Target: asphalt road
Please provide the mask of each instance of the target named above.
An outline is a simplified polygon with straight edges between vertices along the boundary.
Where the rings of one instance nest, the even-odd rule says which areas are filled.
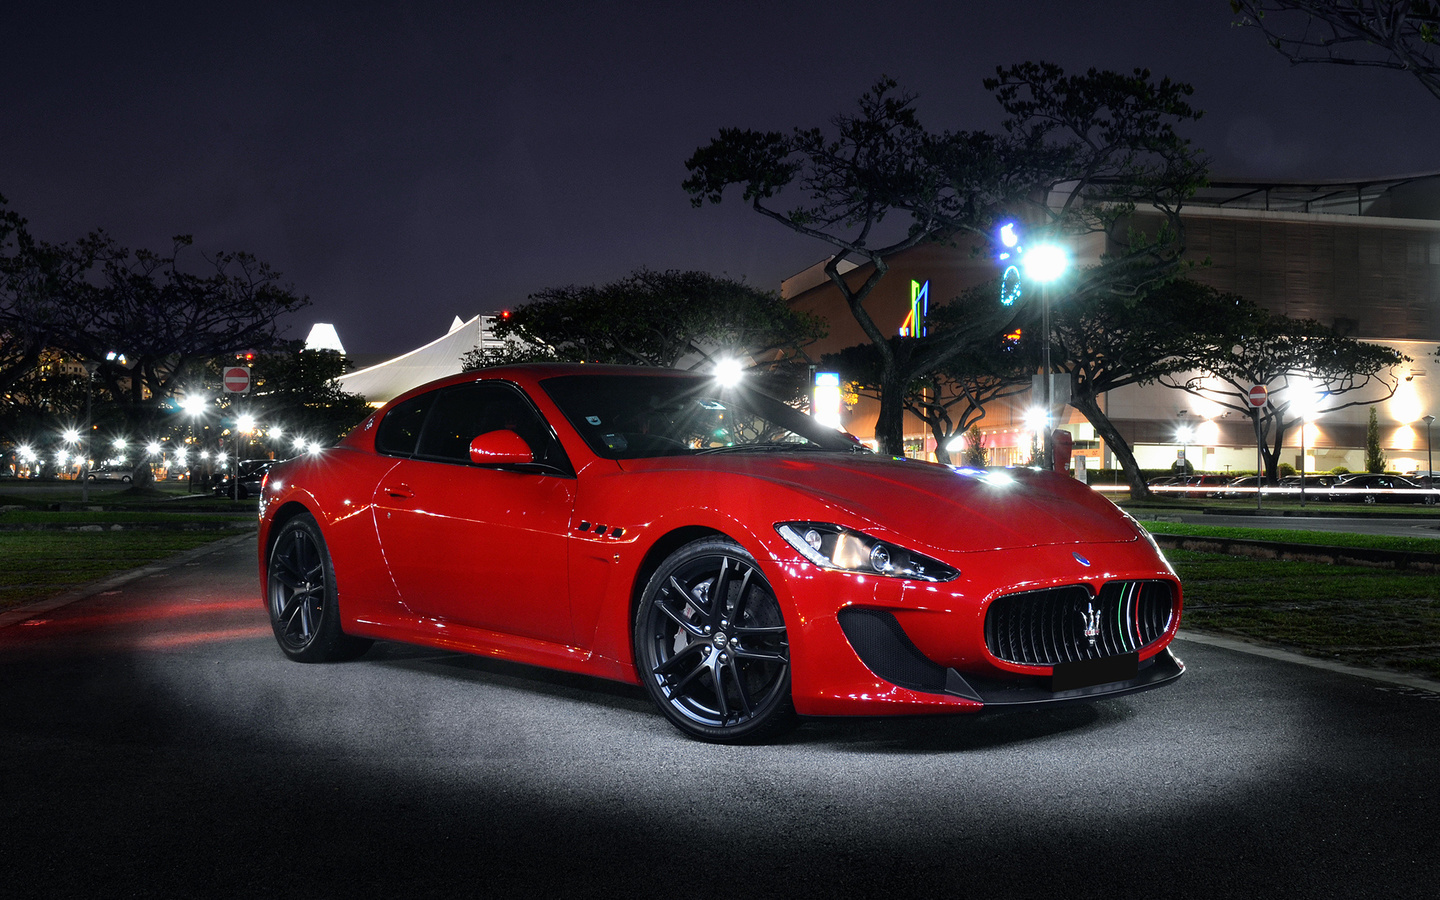
[[[954,718],[809,721],[779,744],[726,749],[683,739],[629,686],[383,643],[358,662],[324,667],[290,664],[276,650],[258,601],[250,540],[242,537],[120,587],[0,629],[0,893],[7,897],[737,896],[782,897],[1434,897],[1440,874],[1435,822],[1440,772],[1440,697],[1189,642],[1176,645],[1190,672],[1169,689],[1075,708]]]

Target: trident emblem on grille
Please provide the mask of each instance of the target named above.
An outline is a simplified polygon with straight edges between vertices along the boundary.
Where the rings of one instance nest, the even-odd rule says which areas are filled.
[[[1090,648],[1094,648],[1100,632],[1100,621],[1101,611],[1095,610],[1092,603],[1088,603],[1086,611],[1078,611],[1085,623],[1084,636],[1088,639]]]

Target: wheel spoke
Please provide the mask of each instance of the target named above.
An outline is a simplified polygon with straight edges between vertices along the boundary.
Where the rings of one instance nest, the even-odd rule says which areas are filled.
[[[716,709],[721,723],[724,724],[730,717],[729,707],[726,698],[722,676],[723,666],[716,665],[712,667],[706,666],[712,672],[712,680],[716,701]]]
[[[313,634],[315,630],[316,611],[313,603],[310,602],[310,597],[306,596],[300,600],[300,613],[302,632],[302,636],[307,637]]]
[[[737,660],[733,657],[726,666],[737,689],[737,695],[740,701],[744,717],[747,718],[753,715],[753,707]]]
[[[674,694],[679,695],[684,687],[694,681],[706,672],[709,668],[702,662],[696,665],[688,674],[671,688]]]
[[[305,599],[303,595],[297,592],[291,596],[279,614],[278,617],[285,627],[287,633],[291,633],[294,619],[305,604]]]
[[[689,634],[698,639],[704,639],[704,632],[700,627],[687,620],[683,614],[683,605],[678,612],[668,603],[657,599],[655,607]]]
[[[736,625],[731,628],[737,636],[785,635],[786,630],[785,625],[773,626],[762,626]]]
[[[758,650],[736,646],[730,651],[738,658],[769,662],[781,665],[788,665],[788,655],[783,651],[772,651]]]
[[[711,617],[718,617],[724,615],[728,602],[728,591],[731,578],[730,565],[731,559],[722,557],[720,569],[715,577],[715,582],[711,599]]]
[[[303,579],[297,577],[295,573],[290,571],[282,571],[277,567],[272,567],[271,577],[289,590],[296,591],[300,589],[303,583]]]
[[[751,576],[756,571],[751,567],[746,567],[743,573],[739,587],[735,594],[736,602],[730,618],[733,624],[739,622],[745,609],[748,588]]]
[[[697,644],[690,644],[667,658],[660,659],[651,671],[655,674],[666,676],[675,669],[680,667],[689,656],[699,653],[705,645]]]

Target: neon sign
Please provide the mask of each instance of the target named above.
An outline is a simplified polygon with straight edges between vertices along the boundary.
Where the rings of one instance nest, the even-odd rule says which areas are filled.
[[[911,279],[911,286],[910,311],[901,324],[899,330],[899,336],[922,337],[927,334],[927,328],[925,322],[928,312],[928,303],[929,281],[921,282]]]

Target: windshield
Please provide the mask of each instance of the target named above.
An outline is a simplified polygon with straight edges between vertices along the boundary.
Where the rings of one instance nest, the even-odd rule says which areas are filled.
[[[810,417],[773,398],[749,390],[721,387],[712,377],[658,374],[654,375],[569,375],[546,379],[541,385],[596,454],[613,460],[742,451],[821,450],[852,452],[865,449],[846,434],[817,424]]]

